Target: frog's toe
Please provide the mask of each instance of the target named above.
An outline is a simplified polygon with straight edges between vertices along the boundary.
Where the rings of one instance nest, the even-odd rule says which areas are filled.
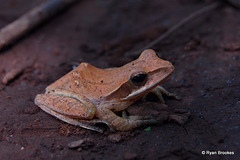
[[[161,102],[161,103],[165,103],[165,99],[164,101],[162,94],[164,94],[168,96],[168,97],[172,97],[177,100],[181,100],[182,98],[176,94],[174,93],[172,93],[168,91],[164,88],[162,86],[159,86],[155,87],[151,92],[155,94],[156,94]]]

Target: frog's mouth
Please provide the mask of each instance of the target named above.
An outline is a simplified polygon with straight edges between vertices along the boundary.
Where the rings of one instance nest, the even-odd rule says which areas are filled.
[[[131,99],[140,98],[145,94],[147,94],[156,87],[164,82],[164,81],[168,79],[168,78],[172,73],[174,69],[173,65],[172,67],[165,67],[160,69],[163,71],[156,71],[153,73],[150,72],[148,78],[149,76],[149,78],[145,84],[145,85],[134,90],[133,90],[131,94],[130,94],[126,97],[122,99],[123,101]]]

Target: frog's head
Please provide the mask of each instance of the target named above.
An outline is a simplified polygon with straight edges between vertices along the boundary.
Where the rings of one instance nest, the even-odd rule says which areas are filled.
[[[151,49],[147,49],[142,52],[138,59],[135,60],[119,68],[120,69],[126,71],[123,76],[125,80],[125,82],[114,91],[114,98],[119,99],[121,99],[121,101],[126,101],[133,100],[133,101],[148,93],[154,88],[162,83],[170,76],[174,69],[174,66],[168,61],[166,61],[162,59],[157,56],[155,51]],[[112,97],[113,99],[113,94]]]
[[[171,62],[163,60],[157,56],[155,51],[151,49],[147,49],[142,52],[139,58],[131,63],[131,64],[135,66],[135,70],[133,70],[129,77],[129,82],[132,84],[133,88],[132,93],[128,95],[125,99],[127,99],[140,96],[149,92],[154,88],[162,83],[170,76],[174,69],[174,67]]]

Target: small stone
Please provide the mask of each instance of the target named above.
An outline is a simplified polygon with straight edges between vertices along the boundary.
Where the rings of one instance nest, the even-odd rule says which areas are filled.
[[[126,154],[125,152],[124,159],[127,160],[132,160],[137,159],[137,153],[131,152],[127,152]]]
[[[84,140],[80,139],[82,140],[73,141],[69,143],[68,142],[68,147],[71,149],[78,148],[82,146],[82,144],[86,141]]]
[[[82,150],[86,150],[94,146],[93,140],[91,139],[80,139],[82,140],[73,141],[68,144],[68,147],[71,149],[77,149],[78,151]]]
[[[84,149],[80,147],[80,148],[77,149],[78,152],[80,152]]]
[[[26,114],[30,114],[29,115],[35,114],[40,111],[39,107],[33,106],[27,106],[24,110],[23,112]]]
[[[56,146],[57,149],[62,150],[64,149],[63,145],[60,144]]]
[[[112,143],[116,143],[120,142],[122,138],[121,135],[122,134],[117,133],[116,134],[112,134],[108,136],[108,140],[112,142]]]

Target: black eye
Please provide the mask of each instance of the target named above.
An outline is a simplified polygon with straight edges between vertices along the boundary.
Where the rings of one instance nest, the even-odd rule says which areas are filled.
[[[145,84],[145,83],[147,79],[147,73],[141,72],[139,73],[133,74],[131,77],[131,79],[132,83],[138,86],[140,86],[144,84]]]

